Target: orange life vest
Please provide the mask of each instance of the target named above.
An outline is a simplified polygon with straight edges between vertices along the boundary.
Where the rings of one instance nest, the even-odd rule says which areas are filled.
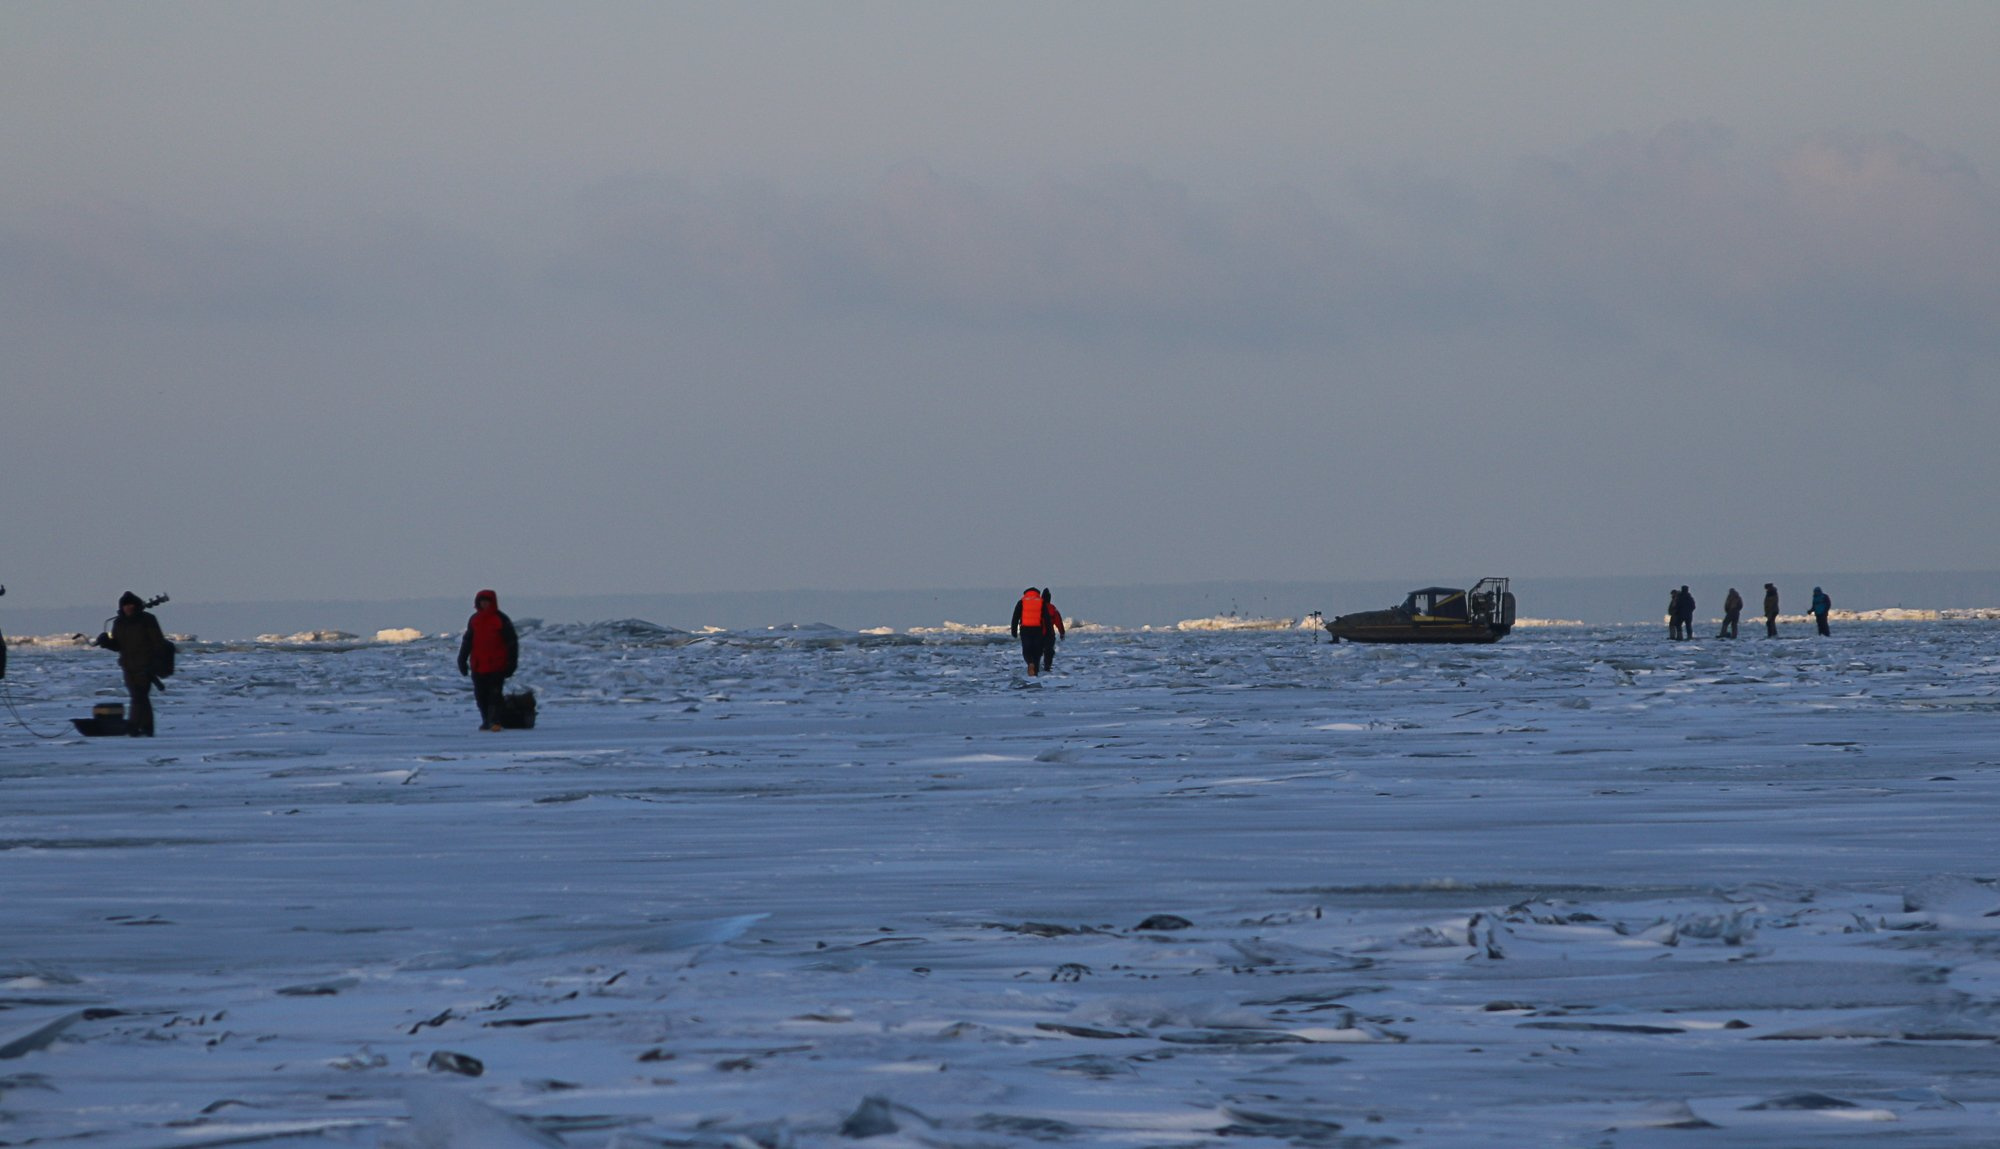
[[[1034,592],[1026,592],[1021,599],[1021,618],[1020,625],[1024,627],[1039,627],[1043,625],[1043,602],[1041,596]]]

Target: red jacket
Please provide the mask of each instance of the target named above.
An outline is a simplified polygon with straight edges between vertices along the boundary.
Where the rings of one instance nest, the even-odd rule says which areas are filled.
[[[513,675],[518,668],[518,637],[510,618],[497,608],[497,594],[490,590],[481,590],[475,598],[476,610],[469,620],[460,648],[458,662],[461,673]]]

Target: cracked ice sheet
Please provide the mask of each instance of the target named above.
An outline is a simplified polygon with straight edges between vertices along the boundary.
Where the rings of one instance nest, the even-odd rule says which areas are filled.
[[[1331,1144],[1486,1145],[1989,1144],[2000,1104],[1988,1067],[2000,1032],[2000,897],[1991,842],[2000,632],[1976,624],[1872,624],[1820,640],[1661,643],[1649,630],[1551,631],[1472,651],[1325,646],[1294,634],[1088,636],[1063,645],[1055,678],[1021,684],[1005,642],[827,635],[646,646],[583,630],[523,646],[541,729],[479,735],[447,641],[345,650],[190,649],[160,709],[160,739],[38,742],[11,725],[0,736],[0,921],[0,1139],[122,1147],[264,1143],[412,1146],[830,1142],[871,1096],[872,1144]],[[27,717],[45,730],[118,688],[95,651],[16,650],[9,684]],[[428,1070],[440,1050],[482,1063],[478,1079]],[[1138,931],[1153,913],[1185,917],[1188,929]]]

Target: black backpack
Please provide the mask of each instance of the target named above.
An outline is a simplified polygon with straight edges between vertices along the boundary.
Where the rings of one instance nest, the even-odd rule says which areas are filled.
[[[175,672],[177,649],[177,645],[162,634],[152,659],[151,673],[153,677],[161,679],[172,677]]]

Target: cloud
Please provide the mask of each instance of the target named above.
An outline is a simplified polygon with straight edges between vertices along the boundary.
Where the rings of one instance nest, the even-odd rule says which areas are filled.
[[[1397,273],[1344,224],[1303,196],[1277,193],[1241,202],[1202,200],[1182,186],[1128,169],[1009,195],[908,164],[889,173],[865,194],[843,199],[788,198],[766,187],[702,193],[667,181],[628,181],[599,190],[585,201],[575,246],[556,262],[556,280],[643,307],[678,304],[695,295],[779,310],[883,312],[931,322],[1045,326],[1079,334],[1166,328],[1202,337],[1309,334],[1370,309]]]
[[[2000,201],[1968,164],[1902,136],[1828,136],[1776,150],[1748,149],[1715,125],[1691,124],[1599,140],[1566,156],[1525,161],[1503,187],[1483,189],[1404,174],[1364,174],[1329,197],[1280,192],[1222,201],[1137,171],[1110,172],[1011,194],[951,179],[918,165],[897,169],[864,194],[841,199],[789,197],[770,188],[704,192],[666,183],[605,189],[584,206],[576,244],[558,261],[562,279],[644,307],[691,294],[779,310],[869,310],[942,322],[1044,326],[1073,333],[1137,331],[1153,337],[1346,342],[1507,330],[1600,340],[1697,336],[1810,359],[1826,354],[1985,356],[2000,328]]]
[[[1834,350],[1883,358],[1907,354],[1982,355],[1992,352],[2000,311],[2000,200],[1967,164],[1900,136],[1820,138],[1769,153],[1746,149],[1713,125],[1680,125],[1646,136],[1623,135],[1600,141],[1565,159],[1528,162],[1501,198],[1496,229],[1512,254],[1517,282],[1542,313],[1659,323],[1814,359]]]
[[[778,322],[866,317],[938,328],[1032,329],[1072,338],[1133,337],[1172,343],[1386,346],[1411,338],[1499,336],[1672,346],[1691,339],[1866,375],[1919,366],[1965,376],[1994,353],[2000,330],[2000,196],[1965,162],[1898,135],[1817,137],[1779,149],[1748,148],[1716,125],[1689,124],[1603,138],[1563,156],[1529,159],[1496,188],[1399,173],[1360,173],[1340,188],[1215,198],[1136,169],[1111,170],[1004,191],[906,164],[857,195],[805,195],[763,183],[710,187],[639,175],[589,189],[566,224],[544,219],[540,245],[432,221],[357,219],[283,229],[168,219],[128,207],[73,207],[0,222],[0,289],[69,307],[251,322],[337,317],[449,323],[575,307],[656,320],[697,306]]]
[[[23,213],[13,220],[0,219],[0,295],[19,307],[77,318],[103,317],[256,324],[450,319],[489,312],[503,305],[507,284],[518,275],[505,267],[497,249],[445,226],[409,219],[375,217],[305,221],[283,226],[193,220],[118,201],[89,201]]]

